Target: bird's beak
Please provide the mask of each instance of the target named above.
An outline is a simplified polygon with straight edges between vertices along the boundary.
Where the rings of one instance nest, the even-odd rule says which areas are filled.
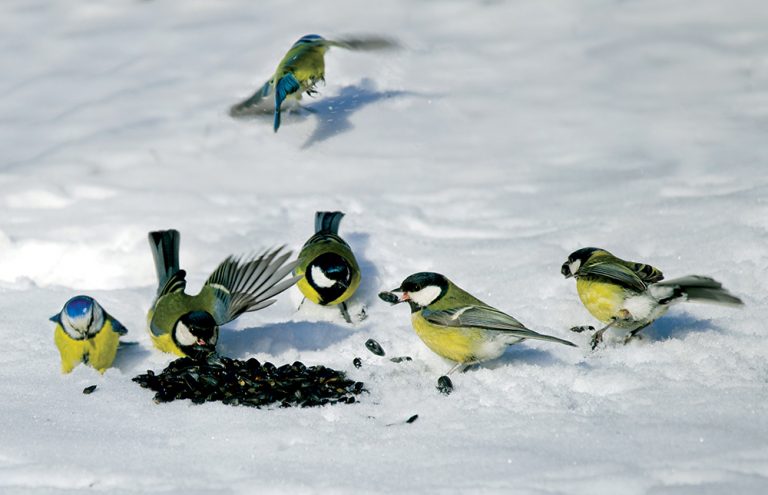
[[[398,297],[398,302],[400,303],[405,302],[410,300],[410,296],[408,292],[404,291],[402,291],[398,288],[390,292]]]
[[[202,346],[206,346],[207,344],[203,339],[199,338],[198,337],[196,344]]]
[[[566,279],[569,278],[573,277],[573,273],[571,273],[569,264],[570,263],[566,262],[562,265],[561,269],[561,273]]]
[[[61,318],[60,313],[57,313],[49,318],[50,321],[57,323],[61,323]]]

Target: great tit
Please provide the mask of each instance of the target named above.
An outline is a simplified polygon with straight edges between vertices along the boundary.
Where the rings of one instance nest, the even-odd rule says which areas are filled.
[[[707,302],[738,306],[744,304],[741,300],[723,288],[720,283],[709,277],[693,275],[665,281],[661,271],[650,265],[622,260],[603,249],[588,247],[572,252],[560,269],[565,278],[575,277],[577,282],[577,292],[583,304],[592,315],[606,325],[595,332],[591,342],[593,350],[602,341],[604,332],[611,327],[628,330],[624,343],[628,342],[643,329],[665,313],[672,304],[683,301]],[[573,331],[579,332],[592,327],[573,327]]]
[[[83,295],[78,295],[67,301],[60,312],[49,319],[57,324],[54,331],[54,341],[60,353],[62,373],[69,373],[81,362],[88,364],[101,373],[105,372],[112,364],[115,358],[119,344],[119,337],[126,334],[127,330],[122,324],[107,313],[93,298]]]
[[[295,268],[297,260],[286,263],[292,252],[280,254],[282,248],[264,252],[258,256],[244,259],[231,256],[227,257],[208,278],[197,295],[191,296],[184,292],[186,271],[179,269],[179,248],[180,234],[175,229],[148,233],[158,278],[157,296],[147,316],[149,333],[155,346],[162,351],[182,356],[198,357],[214,352],[218,339],[220,326],[235,319],[243,313],[262,309],[276,302],[273,297],[295,284],[301,277],[293,277],[283,280]]]
[[[342,315],[348,323],[352,323],[345,301],[353,295],[359,286],[361,277],[359,267],[351,248],[338,234],[339,225],[344,215],[342,212],[315,212],[315,233],[304,245],[299,255],[299,263],[294,271],[294,275],[305,276],[296,284],[305,298],[316,304],[331,306],[338,305]]]
[[[394,304],[406,302],[410,305],[412,324],[416,333],[433,352],[457,363],[447,374],[461,367],[497,358],[502,355],[507,347],[527,339],[545,340],[576,347],[573,343],[566,340],[532,331],[514,318],[488,305],[461,289],[444,276],[438,273],[422,272],[407,277],[396,290],[380,294],[381,298]]]
[[[337,47],[353,50],[375,50],[391,48],[397,46],[393,40],[381,37],[367,37],[329,40],[315,34],[310,34],[302,37],[291,47],[281,61],[272,77],[249,98],[231,107],[230,112],[231,117],[238,117],[261,113],[266,110],[267,97],[274,95],[274,129],[276,133],[280,125],[281,107],[286,98],[291,97],[296,101],[300,100],[303,93],[312,96],[317,93],[316,86],[318,82],[325,82],[325,73],[324,56],[330,47]]]

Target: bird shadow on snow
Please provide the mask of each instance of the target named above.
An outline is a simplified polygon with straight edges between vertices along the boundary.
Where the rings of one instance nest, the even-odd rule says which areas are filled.
[[[361,278],[360,286],[350,300],[350,302],[359,302],[367,306],[378,300],[377,294],[382,290],[380,286],[379,273],[375,265],[366,255],[367,250],[370,245],[370,237],[369,233],[356,232],[345,235],[345,239],[351,247],[360,268]]]
[[[720,331],[721,329],[707,320],[698,319],[687,313],[668,315],[655,321],[650,327],[643,330],[640,334],[646,339],[652,341],[659,341],[671,339],[682,339],[692,333],[711,331]]]
[[[112,366],[124,372],[127,372],[138,369],[143,369],[146,358],[150,355],[151,351],[147,349],[143,346],[137,343],[132,343],[129,345],[125,345],[121,344],[116,355]]]
[[[350,328],[326,322],[290,321],[257,327],[252,327],[239,330],[232,330],[222,329],[218,346],[220,354],[234,358],[243,358],[258,353],[264,353],[276,355],[292,349],[302,351],[322,350],[349,337],[354,334]]]
[[[354,127],[349,120],[350,116],[358,110],[382,100],[416,94],[408,91],[376,91],[373,81],[365,78],[359,84],[342,87],[338,95],[323,99],[304,108],[318,119],[317,127],[301,148],[306,149],[313,145],[350,130]]]

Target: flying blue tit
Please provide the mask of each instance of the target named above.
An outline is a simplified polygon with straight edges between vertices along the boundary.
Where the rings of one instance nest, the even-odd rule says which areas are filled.
[[[54,331],[54,341],[60,353],[62,373],[69,373],[81,362],[91,366],[102,374],[113,364],[119,344],[119,337],[126,334],[127,330],[122,324],[107,313],[93,298],[83,295],[78,295],[67,301],[60,312],[49,319],[57,324]]]
[[[175,230],[149,232],[149,240],[153,255],[158,279],[157,296],[147,316],[148,328],[153,343],[159,350],[181,356],[199,357],[214,352],[218,339],[220,326],[235,319],[243,313],[262,309],[276,302],[274,297],[296,283],[301,277],[284,278],[297,266],[297,260],[286,263],[292,252],[281,254],[282,248],[268,250],[257,256],[243,259],[230,256],[223,261],[208,278],[197,295],[192,296],[185,293],[186,281],[186,271],[179,269],[179,251],[180,233]]]
[[[342,212],[315,212],[315,233],[304,245],[299,255],[299,262],[293,274],[304,277],[296,284],[305,298],[317,304],[331,306],[337,304],[346,322],[352,323],[345,301],[353,295],[359,286],[361,277],[359,266],[350,247],[338,234],[339,225],[344,215]]]
[[[325,67],[324,56],[330,47],[337,47],[353,50],[376,50],[392,48],[398,46],[393,40],[381,37],[369,37],[329,40],[315,34],[310,34],[302,37],[291,47],[281,61],[272,77],[248,99],[231,107],[230,116],[235,117],[261,113],[265,110],[264,104],[270,95],[274,95],[274,129],[276,133],[280,125],[282,104],[289,98],[297,102],[305,92],[309,97],[317,93],[316,86],[318,82],[325,82]]]
[[[582,303],[591,314],[606,325],[594,333],[591,344],[593,350],[602,341],[604,332],[611,327],[628,330],[624,343],[628,342],[643,329],[667,312],[672,304],[684,301],[704,302],[740,306],[743,302],[724,288],[722,284],[709,277],[693,275],[665,281],[661,271],[650,265],[622,260],[603,249],[588,247],[572,252],[560,269],[565,278],[575,277],[577,292]],[[573,327],[572,331],[581,332],[592,327]]]
[[[514,318],[486,304],[460,288],[440,273],[422,272],[408,276],[401,284],[399,288],[379,294],[381,298],[393,304],[406,302],[410,305],[412,325],[416,333],[429,348],[438,355],[457,363],[447,374],[465,366],[490,360],[500,357],[507,347],[527,339],[545,340],[575,347],[572,342],[530,330]]]

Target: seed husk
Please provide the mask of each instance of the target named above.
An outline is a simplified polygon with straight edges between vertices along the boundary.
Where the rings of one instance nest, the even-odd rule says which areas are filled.
[[[84,388],[82,392],[82,393],[87,395],[92,393],[97,387],[98,386],[94,384]]]

